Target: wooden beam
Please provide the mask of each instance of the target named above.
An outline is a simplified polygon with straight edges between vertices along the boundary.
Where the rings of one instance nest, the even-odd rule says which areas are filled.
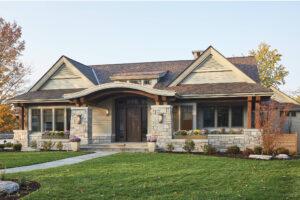
[[[88,106],[87,105],[86,98],[84,97],[80,97],[80,101],[79,99],[80,103],[80,105],[84,107]]]
[[[252,111],[252,96],[250,96],[248,97],[247,108],[247,128],[250,129],[251,129],[252,115],[251,117]]]
[[[80,107],[80,103],[79,99],[75,99],[75,105],[76,107]]]
[[[159,96],[157,94],[155,97],[154,95],[155,105],[160,105]]]
[[[168,105],[167,99],[166,96],[162,96],[161,99],[162,97],[162,101],[163,105]]]
[[[255,108],[255,128],[258,129],[260,128],[260,111],[261,97],[259,96],[256,97]]]
[[[28,130],[28,109],[26,106],[24,109],[24,129],[27,130]]]
[[[19,130],[24,130],[24,108],[25,107],[21,106],[19,108]]]
[[[154,99],[156,95],[150,94],[142,91],[128,90],[111,90],[113,91],[108,91],[97,94],[94,94],[87,97],[87,101],[93,100],[95,99],[102,98],[106,96],[109,96],[115,94],[131,94],[144,96],[149,98]]]

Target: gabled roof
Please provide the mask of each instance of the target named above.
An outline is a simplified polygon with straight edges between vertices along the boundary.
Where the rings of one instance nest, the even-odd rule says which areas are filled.
[[[270,87],[270,88],[274,93],[272,97],[270,97],[280,103],[290,103],[298,105],[300,104],[293,98],[281,91],[277,88],[273,86]]]
[[[93,73],[93,69],[76,61],[69,58],[65,56],[61,56],[51,68],[35,83],[29,91],[36,91],[46,83],[49,78],[61,67],[62,63],[68,62],[73,66],[88,80],[94,85],[98,84],[97,83],[97,78],[95,74]]]

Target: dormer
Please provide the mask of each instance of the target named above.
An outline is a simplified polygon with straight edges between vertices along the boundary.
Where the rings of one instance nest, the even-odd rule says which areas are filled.
[[[161,70],[157,71],[143,71],[125,72],[117,73],[110,76],[110,79],[114,81],[115,82],[125,82],[143,85],[143,86],[154,87],[155,85],[159,80],[160,79],[166,75],[168,71],[164,71]]]

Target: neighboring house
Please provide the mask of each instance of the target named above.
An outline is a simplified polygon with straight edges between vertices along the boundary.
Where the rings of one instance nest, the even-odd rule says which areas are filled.
[[[251,56],[226,58],[211,46],[204,51],[193,51],[194,60],[186,60],[98,65],[85,65],[65,56],[61,57],[27,93],[14,97],[9,101],[20,108],[20,130],[27,131],[29,135],[38,135],[47,130],[71,130],[71,134],[82,138],[82,144],[120,142],[144,142],[150,135],[158,136],[163,146],[172,139],[174,130],[183,129],[187,130],[198,129],[220,130],[221,128],[237,130],[251,130],[258,127],[255,121],[261,101],[268,101],[273,94],[272,90],[263,87],[260,83],[255,58]]]

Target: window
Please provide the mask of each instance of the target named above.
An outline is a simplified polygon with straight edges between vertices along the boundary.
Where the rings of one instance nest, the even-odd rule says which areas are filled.
[[[130,80],[130,83],[139,84],[141,84],[141,80]]]
[[[231,108],[232,112],[231,118],[232,122],[232,127],[243,127],[243,107],[241,106],[235,106]]]
[[[213,127],[215,126],[214,122],[215,124],[215,111],[214,107],[206,107],[203,109],[204,121],[204,127]]]
[[[64,131],[64,109],[55,109],[55,130],[58,131]]]
[[[193,115],[192,117],[193,106],[191,105],[182,105],[180,106],[181,110],[181,120],[180,118],[181,124],[181,129],[186,130],[192,130],[193,128]]]
[[[32,109],[31,112],[31,124],[32,130],[33,132],[40,131],[41,131],[41,110],[39,109]]]
[[[144,80],[143,83],[145,85],[151,85],[151,80]]]
[[[229,108],[227,107],[218,107],[217,110],[217,126],[220,127],[228,127],[229,125],[228,121],[229,115]]]
[[[193,128],[193,124],[195,123],[193,117],[193,113],[194,105],[174,105],[173,108],[173,120],[174,130],[192,130]]]
[[[67,130],[70,130],[72,128],[70,127],[71,121],[71,109],[69,108],[66,109],[67,113]]]
[[[42,131],[51,131],[52,129],[52,109],[44,109],[43,112],[43,128],[44,130]]]

